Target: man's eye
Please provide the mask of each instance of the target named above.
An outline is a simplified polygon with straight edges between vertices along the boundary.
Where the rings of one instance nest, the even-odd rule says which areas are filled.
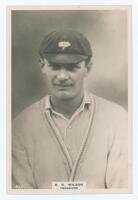
[[[71,64],[73,65],[68,65],[68,70],[73,71],[74,71],[80,68],[80,66],[76,64]]]
[[[67,69],[70,71],[74,71],[75,70],[74,67],[75,66],[69,65],[68,64]]]
[[[56,70],[60,69],[60,66],[56,64],[50,63],[47,65],[54,70]]]

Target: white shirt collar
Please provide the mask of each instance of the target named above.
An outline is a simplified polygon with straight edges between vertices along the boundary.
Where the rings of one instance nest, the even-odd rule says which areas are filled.
[[[84,91],[84,96],[83,101],[79,108],[80,110],[80,107],[84,109],[85,105],[88,104],[86,105],[91,104],[91,101],[89,93],[90,92]],[[44,106],[46,110],[49,110],[54,111],[54,109],[53,109],[51,104],[50,101],[50,96],[52,95],[47,95],[45,99],[45,103]]]

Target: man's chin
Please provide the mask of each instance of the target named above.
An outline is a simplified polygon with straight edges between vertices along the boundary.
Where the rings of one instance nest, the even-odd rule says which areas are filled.
[[[73,96],[70,92],[64,91],[59,91],[58,93],[54,95],[57,99],[62,100],[68,100],[73,98]]]

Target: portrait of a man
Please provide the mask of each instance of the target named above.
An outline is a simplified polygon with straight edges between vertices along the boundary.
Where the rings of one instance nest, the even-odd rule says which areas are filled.
[[[34,21],[32,27],[35,36],[35,30],[38,37],[34,36],[35,40],[39,37],[35,47],[35,43],[31,44],[30,49],[39,49],[33,54],[37,56],[38,60],[33,73],[33,66],[30,71],[27,65],[28,74],[39,74],[39,78],[43,84],[43,93],[36,99],[27,105],[24,104],[24,108],[18,109],[17,106],[21,105],[22,100],[18,101],[17,94],[23,85],[22,79],[22,86],[17,73],[13,72],[13,83],[19,84],[16,91],[14,88],[13,99],[13,111],[15,111],[12,122],[12,189],[52,189],[52,182],[85,182],[87,189],[127,189],[129,186],[129,173],[128,124],[127,101],[127,92],[116,92],[121,90],[121,85],[116,89],[110,91],[106,98],[107,91],[103,90],[101,94],[97,92],[93,91],[92,87],[87,87],[94,79],[99,81],[101,85],[106,83],[106,79],[102,82],[103,79],[93,77],[96,60],[95,59],[96,50],[93,46],[90,38],[91,34],[87,34],[93,27],[89,29],[89,25],[85,26],[87,16],[93,18],[92,24],[97,21],[103,25],[103,38],[108,30],[107,25],[100,22],[102,14],[105,18],[112,14],[115,21],[118,16],[118,23],[125,26],[120,30],[125,30],[126,16],[127,11],[113,11],[110,13],[100,13],[103,11],[79,11],[75,12],[82,18],[82,23],[78,19],[74,19],[78,24],[74,27],[74,22],[69,17],[74,11],[57,11],[56,17],[63,16],[66,18],[60,19],[62,26],[58,27],[56,23],[50,24],[50,16],[53,11],[13,11],[13,37],[17,37],[18,45],[13,38],[13,58],[16,53],[22,55],[17,52],[20,41],[24,40],[18,33],[22,28],[20,23],[24,16],[33,19],[33,12],[38,20],[36,23],[45,16],[49,16],[49,27],[45,27],[46,33],[41,31],[41,37],[35,28]],[[40,89],[35,81],[36,76],[38,81],[37,75],[34,75],[32,83],[29,78],[30,84],[34,85],[33,92],[38,94],[41,89],[42,92],[42,85],[39,85]],[[123,104],[117,101],[117,94],[124,96]],[[102,70],[106,73],[106,77],[110,74],[104,65]],[[99,27],[92,33],[96,38],[99,31]],[[16,55],[12,62],[18,64],[19,59]],[[24,82],[24,88],[23,93],[30,86]],[[126,62],[124,66],[120,64],[122,71],[127,68]],[[122,53],[124,49],[120,47],[114,46]],[[23,57],[29,60],[29,56],[24,52]],[[110,78],[108,80],[108,87],[114,88],[113,83],[110,87]],[[28,30],[23,30],[26,32],[31,30],[28,24]],[[116,70],[111,66],[114,74]],[[121,78],[115,79],[123,82]],[[26,93],[29,98],[32,96]],[[117,15],[113,12],[119,12]],[[41,25],[44,26],[44,20]],[[24,22],[22,26],[26,27]],[[118,57],[114,59],[123,59]],[[87,31],[83,31],[86,27]],[[103,58],[101,55],[101,61],[101,63]],[[88,80],[87,84],[84,82]]]

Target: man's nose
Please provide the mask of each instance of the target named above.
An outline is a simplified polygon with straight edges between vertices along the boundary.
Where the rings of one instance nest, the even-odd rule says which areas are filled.
[[[60,69],[58,72],[57,76],[59,81],[63,81],[68,79],[68,73],[66,69]]]

